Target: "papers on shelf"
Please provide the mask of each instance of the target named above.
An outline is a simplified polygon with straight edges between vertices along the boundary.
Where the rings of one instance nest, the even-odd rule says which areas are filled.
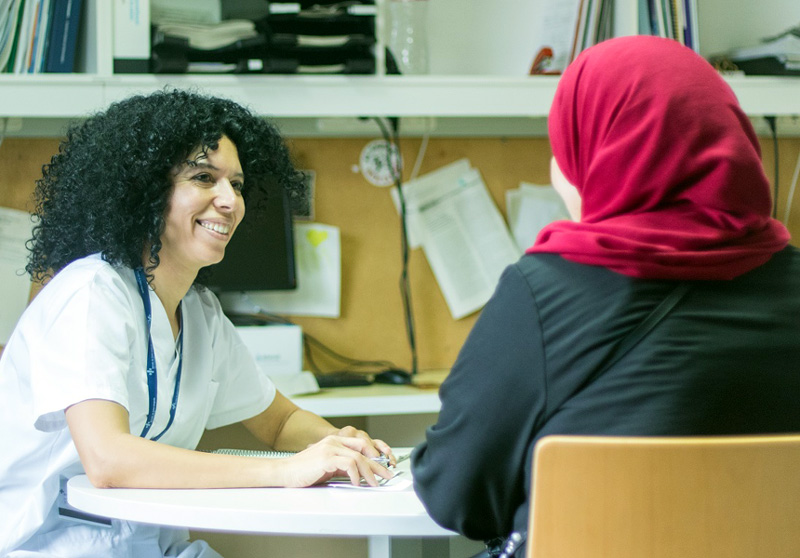
[[[236,293],[224,293],[219,297],[225,311],[245,313],[253,313],[254,307],[273,313],[293,315],[339,318],[340,312],[341,286],[341,259],[340,232],[338,227],[316,223],[295,223],[294,228],[295,252],[298,286],[296,290],[250,292],[244,295]]]
[[[259,36],[254,23],[248,20],[227,20],[214,24],[186,24],[170,23],[157,26],[157,30],[165,35],[180,38],[187,40],[190,48],[205,50],[211,50],[221,48],[233,44],[239,41]]]
[[[488,192],[479,171],[471,167],[469,160],[463,159],[403,185],[403,193],[406,201],[407,225],[411,246],[423,248],[453,318],[459,319],[480,309],[490,298],[505,267],[517,260],[520,254],[499,211]],[[399,196],[395,187],[391,193],[399,210]]]
[[[796,70],[800,69],[800,26],[775,37],[766,39],[761,44],[752,46],[739,48],[732,50],[729,54],[730,58],[736,62],[751,60],[762,58],[773,58],[785,65],[787,69],[792,69]]]
[[[168,23],[197,24],[216,24],[222,22],[222,11],[221,0],[150,0],[150,25],[158,25]]]
[[[573,41],[580,11],[581,0],[561,0],[557,2],[547,1],[539,1],[537,7],[540,16],[536,19],[537,34],[541,49],[550,49],[551,53],[548,60],[543,60],[541,65],[537,70],[542,73],[563,71],[572,59]]]
[[[536,30],[539,46],[531,68],[531,73],[560,73],[583,50],[613,36],[613,3],[609,0],[562,0],[555,2],[548,0],[539,0],[537,4]]]
[[[533,245],[540,230],[546,225],[554,221],[569,219],[569,215],[560,197],[551,186],[536,185],[523,182],[518,188],[506,191],[506,204],[509,226],[518,248],[523,251]]]
[[[2,296],[0,296],[0,344],[6,344],[19,318],[27,305],[30,295],[31,282],[24,269],[27,262],[27,250],[25,246],[26,241],[30,239],[32,226],[30,214],[24,211],[0,207],[0,282],[2,286]]]

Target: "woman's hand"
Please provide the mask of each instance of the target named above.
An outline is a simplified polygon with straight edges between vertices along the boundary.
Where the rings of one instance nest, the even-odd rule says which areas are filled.
[[[347,427],[340,430],[338,435],[328,436],[299,453],[285,460],[285,481],[283,485],[289,487],[305,487],[325,482],[335,477],[348,477],[352,485],[359,486],[362,478],[371,486],[378,486],[377,476],[389,480],[394,474],[370,457],[377,457],[382,453],[388,456],[392,464],[396,461],[388,445],[379,440],[373,440],[365,433],[352,427]]]
[[[339,436],[357,438],[365,440],[376,452],[361,452],[370,457],[377,457],[384,456],[389,459],[390,466],[396,465],[396,458],[393,453],[391,447],[383,441],[378,439],[372,439],[365,431],[357,429],[351,425],[340,429],[338,433]]]

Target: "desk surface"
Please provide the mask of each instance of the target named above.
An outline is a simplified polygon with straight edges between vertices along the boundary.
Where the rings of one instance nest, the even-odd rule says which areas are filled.
[[[448,371],[420,372],[414,380],[420,387],[413,385],[397,385],[375,384],[368,386],[325,389],[313,394],[291,397],[292,401],[300,407],[325,417],[394,415],[401,414],[439,413],[440,403],[438,393],[438,387],[447,375]]]
[[[71,505],[88,513],[126,520],[202,530],[291,535],[382,536],[442,537],[455,534],[435,524],[426,512],[411,486],[398,490],[316,487],[299,489],[277,488],[167,490],[163,489],[99,489],[92,486],[85,474],[70,479],[68,486],[68,500]],[[397,467],[410,477],[410,465],[408,459]]]

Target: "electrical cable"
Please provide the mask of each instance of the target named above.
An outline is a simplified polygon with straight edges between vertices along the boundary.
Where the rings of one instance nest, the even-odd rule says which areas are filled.
[[[409,247],[407,221],[406,201],[402,186],[402,157],[397,157],[397,165],[393,164],[392,157],[393,147],[399,152],[399,119],[395,117],[388,118],[393,132],[391,136],[386,125],[380,117],[373,117],[380,130],[387,145],[387,159],[388,167],[393,176],[399,199],[401,223],[401,247],[402,269],[399,283],[404,312],[406,329],[411,356],[411,374],[416,375],[418,371],[418,363],[414,317],[411,299],[411,288],[409,278]]]
[[[339,372],[344,370],[336,370],[323,372],[314,359],[312,351],[312,347],[324,352],[328,357],[349,367],[347,371],[357,373],[370,374],[386,368],[394,368],[396,364],[386,360],[367,360],[357,359],[343,355],[332,349],[310,334],[303,332],[303,341],[305,357],[311,371],[317,374],[323,374]],[[260,309],[257,305],[253,305],[255,310],[253,313],[228,313],[229,318],[238,325],[256,324],[261,325],[268,323],[291,325],[297,325],[289,319],[279,315],[270,313]],[[370,367],[374,370],[352,370],[352,367]]]
[[[418,176],[421,165],[424,159],[426,153],[429,140],[430,134],[426,126],[426,131],[422,137],[419,149],[416,157],[414,166],[408,180],[414,180]]]
[[[1,147],[5,139],[8,125],[8,117],[2,119],[2,127],[0,130],[0,145]]]
[[[777,211],[779,187],[779,163],[778,142],[776,117],[773,115],[764,117],[772,133],[774,160],[774,173],[773,196],[773,210],[772,214],[773,218],[777,218]]]
[[[794,171],[787,199],[783,221],[784,225],[788,227],[789,219],[794,195],[800,176],[800,151],[799,149],[797,162]]]

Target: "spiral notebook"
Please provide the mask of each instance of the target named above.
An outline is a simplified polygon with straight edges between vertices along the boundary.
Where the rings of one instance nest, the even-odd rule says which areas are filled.
[[[224,448],[212,450],[211,453],[249,457],[272,458],[285,458],[293,456],[297,452],[283,451],[255,450]],[[396,455],[396,463],[398,464],[406,460],[410,457],[411,452],[411,448],[401,448]]]
[[[273,458],[285,458],[293,456],[296,452],[281,451],[251,450],[225,448],[213,450],[211,453],[250,457]]]
[[[387,479],[375,476],[378,481],[378,487],[372,487],[363,480],[361,486],[353,486],[348,477],[334,477],[323,485],[327,486],[348,488],[376,488],[400,490],[404,489],[411,485],[410,477],[403,475],[404,471],[395,471],[394,477]],[[293,456],[296,452],[275,451],[265,450],[253,450],[226,448],[222,448],[211,451],[211,453],[249,457],[272,458],[284,458]],[[406,460],[410,457],[412,448],[401,448],[396,455],[397,465]]]

